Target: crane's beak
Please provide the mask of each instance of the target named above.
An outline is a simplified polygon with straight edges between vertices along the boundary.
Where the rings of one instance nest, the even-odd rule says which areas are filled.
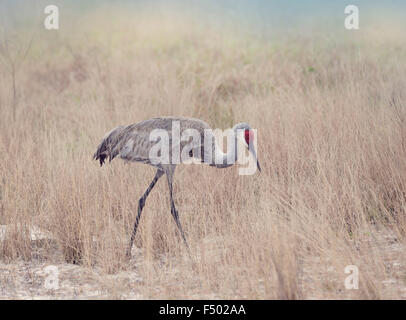
[[[257,168],[261,173],[261,168],[259,162],[257,158],[256,152],[252,144],[249,144],[248,148],[249,150],[253,156],[255,161],[256,161]]]
[[[261,168],[258,160],[257,158],[257,167],[260,172],[261,172]]]

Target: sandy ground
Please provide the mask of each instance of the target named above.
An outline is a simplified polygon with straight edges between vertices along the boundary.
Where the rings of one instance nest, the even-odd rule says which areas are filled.
[[[142,281],[135,269],[137,265],[133,260],[131,262],[134,266],[134,270],[119,273],[112,275],[107,275],[97,268],[91,268],[65,263],[61,255],[59,258],[56,254],[53,260],[56,262],[34,260],[30,261],[17,261],[10,263],[0,262],[0,299],[141,299],[145,298],[136,289]],[[52,284],[47,286],[46,279],[52,276],[56,266],[58,275],[58,289],[49,289]]]
[[[97,267],[87,267],[66,263],[56,246],[53,253],[45,258],[35,258],[30,261],[17,260],[8,262],[0,260],[0,299],[131,299],[168,298],[159,287],[159,283],[154,282],[155,288],[145,288],[150,285],[139,275],[139,270],[144,262],[143,249],[134,247],[129,269],[114,274],[107,274]],[[343,287],[337,287],[338,276],[344,276],[337,268],[329,266],[328,261],[324,261],[319,257],[309,257],[302,260],[301,265],[302,272],[300,282],[306,299],[360,299],[359,292],[355,290],[347,290]],[[382,288],[382,296],[370,298],[406,299],[406,280],[405,263],[406,259],[404,247],[394,235],[382,234],[378,233],[374,240],[384,253],[386,279],[373,284]],[[59,273],[58,280],[58,288],[53,289],[47,288],[47,280],[55,267]],[[190,299],[221,299],[221,295],[209,293],[204,295],[194,293],[191,289]],[[166,257],[160,257],[153,262],[159,265]],[[176,270],[169,270],[162,267],[162,272],[176,272]],[[242,298],[237,295],[235,298]]]
[[[386,276],[384,280],[377,280],[373,279],[369,285],[380,287],[381,296],[371,296],[370,299],[406,299],[406,258],[404,245],[400,243],[396,236],[384,233],[377,232],[372,239],[367,239],[364,241],[374,241],[374,245],[383,255],[384,266],[383,266]],[[347,290],[343,287],[337,288],[336,284],[338,275],[343,275],[343,270],[338,270],[334,267],[331,267],[329,263],[317,257],[308,259],[304,264],[302,280],[307,294],[306,299],[360,299],[358,290]],[[368,266],[363,266],[359,271],[361,275],[363,268],[368,268]],[[315,273],[314,271],[321,267],[321,272]],[[360,285],[363,280],[360,275]],[[320,290],[320,284],[323,289],[324,290]]]

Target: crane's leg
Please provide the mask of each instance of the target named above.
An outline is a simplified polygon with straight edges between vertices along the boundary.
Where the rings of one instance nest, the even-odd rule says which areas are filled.
[[[186,240],[186,238],[181,225],[179,218],[178,212],[176,209],[173,198],[172,185],[172,175],[168,175],[167,173],[167,177],[170,195],[171,207],[171,213],[181,234],[181,235],[190,255],[190,251],[189,246]]]
[[[142,197],[139,199],[138,212],[134,226],[129,246],[127,253],[127,256],[131,257],[131,251],[140,219],[142,210],[145,204],[146,199],[149,194],[155,185],[156,183],[163,174],[164,173],[162,170],[158,169],[154,178]]]

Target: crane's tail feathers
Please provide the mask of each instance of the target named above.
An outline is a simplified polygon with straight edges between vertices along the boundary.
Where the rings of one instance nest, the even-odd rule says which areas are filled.
[[[93,160],[99,160],[101,166],[103,165],[107,157],[109,158],[109,162],[113,160],[117,156],[119,152],[119,148],[117,148],[120,141],[120,137],[124,127],[120,126],[107,133],[97,148],[97,149],[93,156]]]

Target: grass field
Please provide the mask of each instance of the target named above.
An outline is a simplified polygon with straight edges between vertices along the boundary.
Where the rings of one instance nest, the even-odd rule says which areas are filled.
[[[11,65],[3,42],[0,63],[0,224],[8,227],[0,244],[0,298],[47,298],[92,297],[125,298],[321,299],[406,298],[406,216],[406,39],[396,22],[358,32],[322,30],[292,34],[274,33],[266,37],[256,37],[232,25],[219,30],[208,22],[199,24],[190,16],[179,12],[130,14],[124,10],[99,9],[68,21],[60,31],[46,31],[20,27],[8,33],[10,57],[17,57],[14,88]],[[127,164],[118,160],[101,168],[91,157],[105,133],[116,126],[164,115],[195,117],[206,121],[214,128],[225,129],[242,120],[258,130],[258,153],[263,172],[250,176],[239,176],[237,166],[222,170],[203,166],[179,166],[176,171],[174,196],[191,249],[194,262],[190,261],[171,216],[166,182],[160,181],[150,195],[143,213],[131,261],[126,260],[125,251],[137,210],[138,200],[154,176],[154,168],[139,164]],[[59,290],[44,289],[44,267],[55,264],[60,270]],[[349,264],[359,267],[359,290],[345,290],[345,269]],[[46,239],[32,241],[30,231],[34,226],[50,236]]]

